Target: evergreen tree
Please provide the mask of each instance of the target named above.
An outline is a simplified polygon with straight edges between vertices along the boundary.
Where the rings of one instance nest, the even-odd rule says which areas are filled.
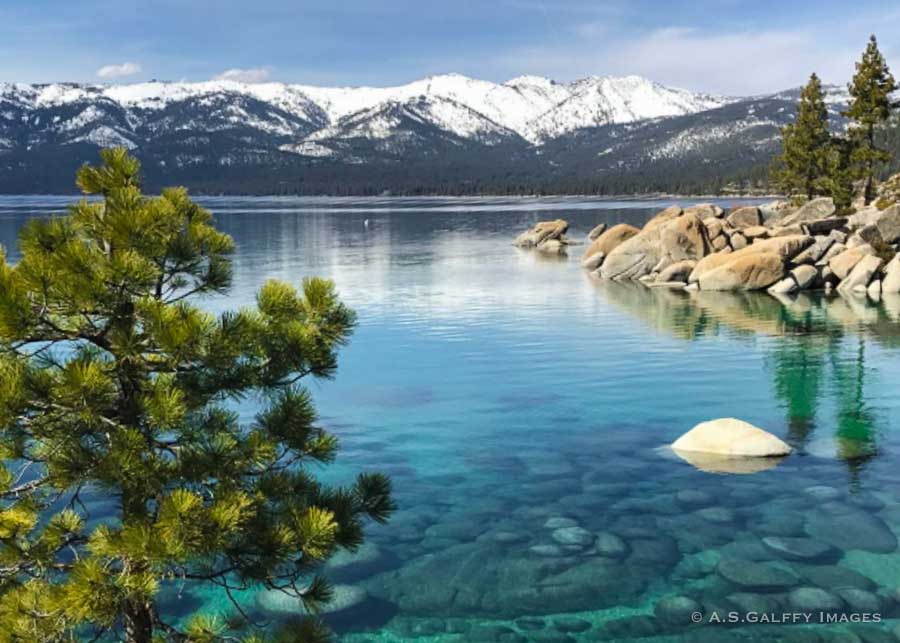
[[[864,180],[864,203],[869,204],[874,197],[874,184],[877,164],[890,160],[890,155],[876,145],[876,129],[890,118],[893,106],[890,96],[898,87],[878,47],[876,37],[872,35],[860,62],[856,64],[856,73],[848,87],[851,98],[850,105],[844,115],[852,119],[851,135],[854,142],[853,161],[856,177]]]
[[[832,198],[838,213],[846,213],[850,211],[854,194],[854,179],[852,160],[855,145],[849,138],[834,136],[828,149],[826,173],[822,180],[825,191]]]
[[[269,280],[257,294],[257,307],[213,316],[191,303],[196,297],[228,292],[231,280],[232,239],[213,228],[210,214],[190,200],[184,189],[168,189],[153,199],[140,194],[138,162],[121,149],[103,151],[101,167],[83,166],[76,181],[84,193],[102,198],[73,205],[68,215],[29,223],[20,235],[21,260],[10,266],[0,251],[0,444],[4,464],[0,469],[0,641],[56,641],[100,637],[131,642],[257,640],[249,624],[197,614],[182,627],[158,609],[160,588],[173,581],[217,585],[231,598],[234,588],[277,588],[296,596],[312,615],[332,591],[318,570],[337,548],[356,548],[362,541],[364,519],[385,520],[393,509],[388,478],[380,474],[361,474],[351,487],[322,486],[310,472],[310,465],[332,461],[337,439],[317,426],[315,408],[300,379],[329,377],[336,371],[336,352],[354,327],[354,314],[339,301],[330,281],[305,279],[300,293],[287,284]],[[254,422],[241,425],[231,403],[253,395],[265,402]],[[92,494],[115,500],[113,516],[91,516],[83,499]],[[321,640],[327,635],[311,616],[294,630],[294,639]]]
[[[814,72],[806,85],[801,91],[796,120],[782,129],[783,152],[776,160],[773,170],[773,181],[787,195],[800,194],[811,200],[815,195],[824,193],[822,182],[827,170],[830,136],[828,126],[828,115],[820,80]]]

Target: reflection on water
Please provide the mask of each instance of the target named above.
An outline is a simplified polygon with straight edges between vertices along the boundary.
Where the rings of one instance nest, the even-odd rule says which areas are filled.
[[[866,363],[866,345],[871,342],[894,347],[900,339],[899,310],[895,305],[900,297],[889,297],[879,305],[852,295],[802,293],[796,296],[773,297],[766,293],[724,293],[647,288],[640,284],[617,283],[590,277],[593,284],[607,299],[649,324],[657,332],[664,332],[680,339],[695,341],[725,333],[753,336],[777,336],[782,338],[763,351],[763,365],[771,374],[773,393],[783,404],[786,417],[786,441],[805,454],[811,441],[821,456],[824,436],[817,426],[832,427],[834,455],[846,463],[854,481],[867,463],[877,453],[877,438],[885,424],[867,401],[865,388],[869,368]],[[820,415],[826,413],[820,398],[830,396],[834,402],[833,416],[826,421]],[[700,463],[693,463],[700,468],[710,468]]]
[[[748,457],[726,456],[717,454],[694,451],[685,451],[674,449],[675,454],[683,460],[701,471],[712,473],[746,475],[759,473],[776,467],[785,458],[781,457]]]
[[[295,282],[312,273],[332,278],[361,321],[334,380],[311,387],[325,423],[342,439],[337,465],[322,472],[329,481],[344,481],[361,468],[387,470],[394,478],[400,510],[388,526],[369,529],[366,547],[331,563],[328,573],[340,587],[341,606],[325,615],[345,641],[589,641],[640,638],[662,641],[830,639],[837,635],[881,641],[896,623],[900,520],[900,409],[895,384],[900,376],[900,297],[873,306],[864,300],[672,291],[596,281],[579,269],[577,246],[561,261],[514,249],[511,240],[539,219],[567,218],[575,240],[602,221],[640,223],[667,203],[616,203],[597,200],[399,200],[215,199],[207,201],[237,243],[235,289],[229,297],[205,302],[213,311],[248,304],[263,281],[271,276]],[[729,475],[709,463],[685,463],[663,447],[699,422],[728,415],[743,419],[787,439],[797,450],[772,468],[747,475]],[[808,627],[690,624],[690,611],[797,611],[800,607],[881,612],[886,622]],[[229,610],[228,598],[213,590],[187,584],[165,589],[166,608],[186,615],[195,610]],[[28,213],[58,211],[60,199],[0,199],[0,242],[9,247]],[[237,597],[244,609],[268,623],[280,622],[297,608],[275,596],[250,591]],[[99,515],[110,515],[109,500],[98,496],[87,501]],[[257,411],[250,399],[236,409],[247,420]]]

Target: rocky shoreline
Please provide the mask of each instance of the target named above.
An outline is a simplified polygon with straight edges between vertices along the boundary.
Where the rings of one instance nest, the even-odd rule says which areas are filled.
[[[781,200],[757,206],[742,206],[727,212],[714,204],[701,204],[685,208],[675,205],[660,211],[641,228],[621,223],[607,229],[602,223],[588,234],[589,244],[582,257],[582,267],[594,274],[613,281],[638,281],[649,287],[712,291],[749,291],[764,290],[777,295],[809,290],[837,291],[878,300],[883,293],[900,293],[900,258],[896,254],[900,240],[900,204],[861,207],[847,217],[837,214],[831,198],[817,198],[798,207]],[[566,236],[568,223],[561,219],[539,223],[516,239],[515,245],[550,254],[565,254],[572,243]]]

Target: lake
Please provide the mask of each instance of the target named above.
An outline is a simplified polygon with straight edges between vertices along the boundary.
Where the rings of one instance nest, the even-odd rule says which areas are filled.
[[[507,641],[888,640],[898,612],[900,508],[900,302],[806,295],[780,299],[764,294],[685,293],[597,281],[578,267],[583,246],[573,246],[567,260],[515,249],[510,241],[538,220],[562,217],[571,222],[570,238],[580,241],[598,222],[640,224],[671,201],[556,199],[361,199],[201,198],[236,243],[234,290],[229,296],[205,302],[213,311],[252,304],[259,285],[273,277],[297,283],[310,274],[330,277],[360,320],[334,380],[309,383],[325,425],[341,438],[337,463],[317,472],[329,482],[349,481],[360,470],[382,470],[392,475],[399,509],[388,525],[369,527],[366,545],[353,556],[342,554],[328,568],[340,600],[326,618],[344,641]],[[699,422],[720,417],[738,417],[779,435],[796,448],[792,455],[766,469],[746,475],[708,472],[676,457],[664,447]],[[60,211],[70,197],[1,197],[0,243],[9,248],[27,217]],[[181,614],[229,607],[224,595],[188,585],[166,588],[163,610]],[[249,592],[238,599],[256,616],[274,625],[294,611],[281,596]],[[762,617],[797,613],[812,615],[810,624]],[[249,420],[257,409],[249,401],[239,411]]]

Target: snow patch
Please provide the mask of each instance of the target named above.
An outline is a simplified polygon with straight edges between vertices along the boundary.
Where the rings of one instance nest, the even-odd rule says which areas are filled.
[[[317,143],[308,141],[297,144],[286,144],[279,147],[280,150],[304,156],[320,158],[334,156],[334,150]]]
[[[114,147],[119,146],[124,147],[130,150],[138,147],[135,143],[111,127],[105,126],[101,126],[92,130],[87,134],[70,139],[67,143],[70,144],[80,142],[89,142],[102,147]]]

